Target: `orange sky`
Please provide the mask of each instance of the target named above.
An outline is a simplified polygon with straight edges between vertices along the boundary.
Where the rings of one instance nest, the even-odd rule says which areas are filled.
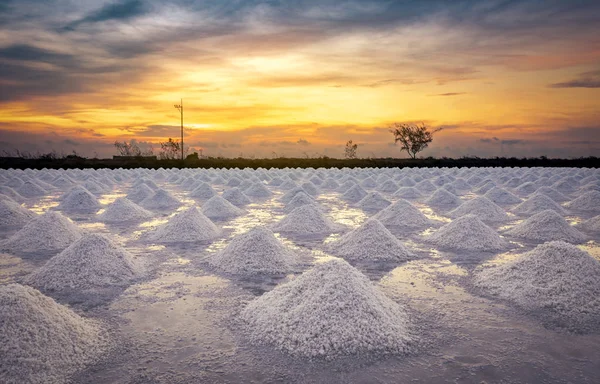
[[[384,1],[340,2],[320,1],[282,2],[234,1],[216,5],[191,5],[180,1],[166,2],[133,0],[116,2],[56,2],[25,0],[0,7],[0,104],[0,150],[79,152],[87,156],[107,157],[114,154],[113,141],[136,139],[143,146],[179,136],[179,115],[173,104],[184,98],[187,145],[211,156],[342,156],[345,142],[351,139],[359,144],[358,156],[400,156],[387,127],[393,122],[424,122],[433,127],[444,127],[424,156],[577,156],[600,155],[600,7],[597,2],[521,1],[437,2],[396,4]]]

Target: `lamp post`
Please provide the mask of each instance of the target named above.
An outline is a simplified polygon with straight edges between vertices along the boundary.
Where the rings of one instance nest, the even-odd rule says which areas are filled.
[[[184,158],[184,142],[183,123],[183,103],[181,98],[179,105],[174,105],[174,107],[180,111],[181,119],[181,159],[183,162]]]

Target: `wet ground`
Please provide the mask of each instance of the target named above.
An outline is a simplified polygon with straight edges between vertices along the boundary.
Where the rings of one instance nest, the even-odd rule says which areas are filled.
[[[504,262],[535,246],[510,238],[513,249],[503,254],[460,254],[440,252],[423,243],[422,235],[433,232],[434,228],[394,234],[421,258],[402,265],[382,269],[376,265],[360,265],[361,270],[388,296],[410,308],[416,325],[423,334],[422,345],[414,355],[384,357],[375,359],[351,357],[330,362],[293,358],[272,348],[249,345],[236,321],[237,314],[248,301],[291,277],[258,281],[240,280],[214,273],[203,260],[226,245],[231,238],[259,225],[269,225],[283,217],[283,206],[277,201],[282,192],[276,192],[275,197],[248,205],[243,216],[226,222],[215,222],[224,229],[222,237],[211,243],[168,246],[144,243],[142,235],[177,212],[199,201],[191,199],[180,189],[159,183],[184,202],[183,206],[173,211],[158,213],[156,218],[145,223],[112,225],[98,222],[95,215],[69,216],[88,231],[109,233],[120,243],[149,266],[148,278],[101,300],[91,298],[87,304],[82,298],[56,297],[58,301],[69,304],[85,316],[103,319],[116,335],[117,347],[111,355],[73,378],[74,383],[403,383],[597,383],[600,376],[600,333],[578,335],[544,327],[537,319],[506,304],[476,295],[469,288],[469,274],[479,264]],[[344,226],[344,231],[319,239],[278,237],[302,254],[292,275],[301,273],[313,264],[334,257],[322,251],[322,244],[359,225],[372,215],[343,202],[336,192],[319,195],[318,200],[333,221]],[[15,281],[41,265],[50,255],[16,255],[0,254],[0,284]],[[57,205],[58,193],[42,199],[26,201],[26,206],[40,213]],[[417,206],[430,218],[442,225],[449,220],[442,211],[417,202]],[[580,246],[600,260],[600,237]],[[101,197],[101,204],[107,204],[124,195],[126,186]],[[494,226],[498,230],[505,230],[523,219],[515,216],[510,223]],[[574,224],[586,218],[571,214],[567,219]],[[0,238],[6,238],[12,231],[5,231]]]

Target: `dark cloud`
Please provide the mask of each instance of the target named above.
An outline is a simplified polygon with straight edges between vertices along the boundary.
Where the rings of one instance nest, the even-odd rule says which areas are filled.
[[[496,137],[491,137],[493,138],[485,138],[479,139],[480,142],[485,143],[489,143],[501,141]]]
[[[307,146],[311,144],[310,142],[304,139],[299,139],[296,143],[303,146]]]
[[[528,143],[528,141],[527,140],[515,139],[509,139],[505,140],[500,140],[500,144],[510,146],[514,145],[518,145]]]
[[[556,83],[549,85],[549,87],[554,88],[600,88],[600,70],[594,71],[587,72],[580,74],[579,78],[575,79],[569,81]]]
[[[141,0],[127,0],[127,1],[111,3],[88,15],[81,19],[75,21],[66,26],[64,30],[73,30],[78,26],[85,23],[91,23],[102,22],[112,20],[128,20],[147,13],[149,10],[146,4]]]
[[[444,93],[432,95],[433,96],[455,96],[467,94],[463,92],[451,92],[449,93]]]

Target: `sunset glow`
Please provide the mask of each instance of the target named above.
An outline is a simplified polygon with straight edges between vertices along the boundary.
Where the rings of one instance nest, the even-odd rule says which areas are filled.
[[[402,156],[387,129],[392,122],[423,122],[435,128],[444,127],[424,156],[539,156],[572,157],[600,155],[600,5],[595,1],[462,1],[458,2],[320,1],[116,1],[21,0],[0,3],[0,151],[75,151],[87,156],[107,157],[114,154],[113,141],[134,139],[146,145],[179,136],[179,112],[173,107],[182,97],[185,108],[186,145],[207,155],[269,157],[273,155],[342,157],[345,142],[351,139],[359,144],[358,156]]]

